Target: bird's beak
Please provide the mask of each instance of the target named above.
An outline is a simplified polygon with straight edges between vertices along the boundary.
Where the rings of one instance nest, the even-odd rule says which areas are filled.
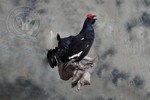
[[[93,15],[93,19],[96,20],[97,20],[96,15]]]

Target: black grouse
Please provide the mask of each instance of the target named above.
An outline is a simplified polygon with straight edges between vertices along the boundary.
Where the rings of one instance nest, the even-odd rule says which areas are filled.
[[[62,57],[61,60],[63,62],[67,62],[73,59],[75,59],[75,62],[78,62],[84,58],[88,53],[93,43],[95,34],[94,30],[93,25],[97,19],[95,18],[96,16],[92,14],[88,14],[83,26],[83,27],[80,33],[72,38],[71,40],[71,44],[70,42],[69,47],[67,51]]]
[[[59,46],[54,49],[49,50],[47,54],[47,58],[51,67],[54,68],[58,64],[60,60],[63,62],[67,62],[73,59],[75,59],[75,62],[78,62],[84,58],[88,53],[93,43],[94,39],[94,30],[92,25],[94,24],[97,19],[95,17],[97,16],[90,14],[88,14],[83,26],[83,27],[80,33],[76,36],[71,36],[63,38],[60,38],[59,34],[57,34],[58,45]]]

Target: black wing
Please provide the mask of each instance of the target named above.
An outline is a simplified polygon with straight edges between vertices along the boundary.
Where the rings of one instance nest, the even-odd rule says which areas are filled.
[[[57,34],[58,45],[59,51],[59,56],[60,58],[65,54],[68,52],[69,46],[71,42],[71,40],[72,40],[74,36],[64,37],[66,38],[61,38],[59,34]]]
[[[76,61],[79,61],[83,59],[88,53],[90,49],[94,39],[93,38],[89,38],[87,37],[83,34],[79,34],[73,38],[69,46],[69,49],[67,53],[62,57],[62,61],[65,62],[70,61],[68,60],[75,59],[76,57]]]

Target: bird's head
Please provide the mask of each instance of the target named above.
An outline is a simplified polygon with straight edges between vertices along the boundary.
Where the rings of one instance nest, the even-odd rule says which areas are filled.
[[[94,15],[90,13],[91,14],[87,14],[87,20],[89,20],[93,25],[97,19],[96,16],[97,15]]]

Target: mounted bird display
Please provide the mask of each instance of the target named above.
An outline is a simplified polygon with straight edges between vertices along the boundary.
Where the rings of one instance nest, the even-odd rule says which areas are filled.
[[[59,46],[54,49],[49,50],[47,56],[47,60],[48,58],[51,67],[54,68],[54,66],[57,66],[58,62],[59,61],[64,62],[62,63],[68,62],[72,60],[75,60],[73,61],[78,62],[82,60],[88,53],[93,43],[95,37],[95,33],[94,30],[93,25],[97,19],[96,20],[96,15],[90,14],[88,14],[86,19],[83,25],[82,29],[79,34],[75,36],[71,36],[63,38],[62,37],[61,39],[59,34],[57,34],[58,45]]]
[[[75,59],[75,62],[78,62],[82,60],[88,53],[93,43],[95,37],[95,33],[94,30],[93,25],[97,19],[96,20],[96,15],[90,14],[88,14],[83,26],[83,27],[79,34],[73,37],[70,44],[69,43],[69,47],[67,51],[63,56],[61,59],[62,62],[67,62],[73,59]]]

